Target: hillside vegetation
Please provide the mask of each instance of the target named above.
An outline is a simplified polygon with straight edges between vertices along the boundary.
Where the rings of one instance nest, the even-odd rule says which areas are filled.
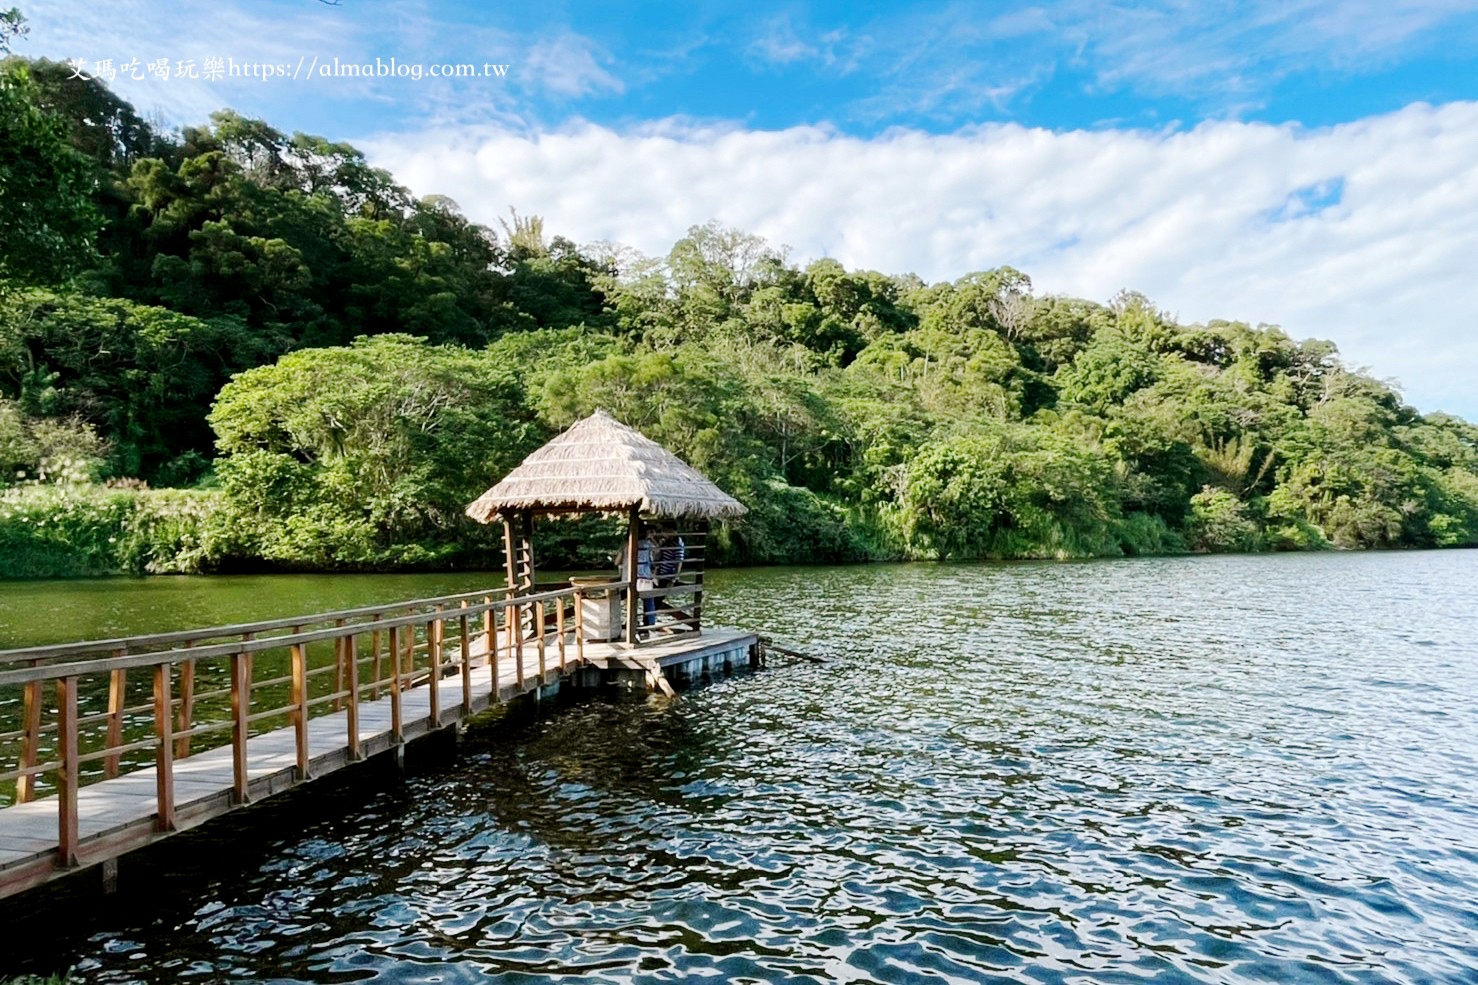
[[[1333,345],[1231,320],[1183,326],[1138,293],[1103,302],[1036,294],[1027,275],[1004,265],[939,284],[817,260],[801,266],[760,238],[713,224],[695,226],[661,258],[606,243],[579,246],[512,212],[497,232],[471,222],[445,197],[416,199],[352,147],[221,111],[207,125],[161,134],[98,82],[69,79],[65,65],[10,59],[0,72],[0,552],[0,574],[20,577],[118,570],[181,571],[266,566],[319,569],[498,564],[496,538],[461,515],[462,506],[560,428],[602,406],[685,458],[751,507],[751,517],[721,534],[722,559],[742,563],[918,558],[1054,558],[1165,552],[1456,546],[1478,544],[1478,428],[1448,415],[1418,413],[1387,384],[1341,364]],[[599,529],[548,531],[550,557],[577,564],[599,553]]]

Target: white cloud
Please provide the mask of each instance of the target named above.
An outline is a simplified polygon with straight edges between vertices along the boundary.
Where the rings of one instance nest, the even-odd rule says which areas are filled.
[[[1229,11],[1226,5],[1167,0],[1127,4],[1103,3],[1098,0],[1070,0],[1046,8],[1054,27],[1079,46],[1102,85],[1112,88],[1124,83],[1153,91],[1195,92],[1198,96],[1263,93],[1282,77],[1317,67],[1355,73],[1423,47],[1431,48],[1473,38],[1478,21],[1470,0],[1250,0]]]
[[[818,46],[802,40],[788,18],[775,18],[768,23],[764,31],[750,43],[747,50],[750,55],[771,63],[783,65],[815,57],[821,52]]]
[[[625,90],[621,80],[606,70],[602,63],[610,63],[610,57],[588,38],[568,33],[538,43],[531,48],[519,73],[524,85],[537,89],[543,89],[561,96],[578,97],[596,93],[619,93]]]
[[[691,127],[675,122],[624,133],[587,124],[538,135],[467,129],[362,141],[372,158],[419,192],[449,194],[479,221],[491,223],[510,206],[546,217],[546,228],[580,241],[615,240],[660,255],[691,226],[713,218],[793,247],[799,260],[830,254],[850,266],[943,279],[1007,263],[1031,274],[1039,292],[1061,292],[1103,300],[1129,286],[1188,321],[1217,317],[1281,323],[1294,337],[1332,337],[1353,362],[1402,380],[1408,399],[1424,409],[1447,408],[1478,419],[1471,378],[1478,354],[1471,313],[1478,310],[1478,280],[1470,272],[1478,238],[1478,102],[1434,108],[1422,105],[1326,130],[1218,121],[1180,132],[1057,132],[1000,124],[941,135],[897,130],[868,141],[812,126],[773,132]]]

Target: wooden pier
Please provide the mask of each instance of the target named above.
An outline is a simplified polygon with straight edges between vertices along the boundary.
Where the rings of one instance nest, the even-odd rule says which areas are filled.
[[[655,626],[642,645],[587,641],[582,620],[591,602],[586,589],[574,586],[520,595],[501,589],[210,629],[0,652],[0,694],[20,692],[18,723],[11,714],[0,739],[0,784],[15,783],[14,803],[0,808],[0,898],[97,865],[111,866],[120,855],[378,754],[400,755],[407,741],[450,727],[503,702],[551,693],[565,683],[586,687],[614,682],[663,691],[694,676],[752,665],[758,638],[750,633],[699,628],[695,604],[689,622]],[[603,589],[637,596],[628,582]]]

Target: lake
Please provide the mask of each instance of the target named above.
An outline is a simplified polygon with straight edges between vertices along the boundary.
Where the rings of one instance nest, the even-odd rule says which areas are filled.
[[[188,870],[125,883],[117,904],[74,905],[75,932],[0,906],[9,939],[0,962],[35,971],[70,962],[83,981],[524,982],[1143,982],[1454,982],[1478,977],[1478,551],[1169,558],[1075,563],[876,566],[711,572],[712,620],[756,630],[826,661],[783,663],[685,692],[677,701],[585,699],[470,729],[455,754],[429,758],[400,781],[386,775],[300,795],[301,811],[261,810],[256,837],[228,828],[191,837]],[[10,645],[237,621],[481,587],[490,575],[194,578],[0,584],[0,642]]]

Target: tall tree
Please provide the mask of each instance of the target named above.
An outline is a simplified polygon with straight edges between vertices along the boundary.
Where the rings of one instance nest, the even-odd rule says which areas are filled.
[[[39,94],[25,62],[9,61],[0,65],[0,276],[33,283],[61,282],[94,256],[94,239],[102,218],[93,201],[95,174],[90,162],[70,144],[67,124],[38,105]]]

